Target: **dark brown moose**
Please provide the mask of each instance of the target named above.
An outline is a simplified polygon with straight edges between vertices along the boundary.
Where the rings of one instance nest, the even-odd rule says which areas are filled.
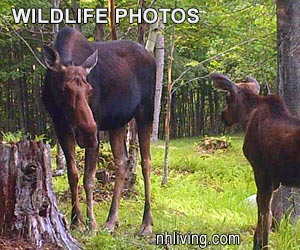
[[[246,77],[246,83],[234,83],[226,75],[215,73],[210,76],[216,88],[227,92],[226,101],[227,105],[222,113],[222,120],[228,127],[236,123],[241,124],[245,132],[245,136],[243,148],[244,154],[252,166],[254,174],[257,190],[258,220],[254,236],[254,250],[264,249],[268,249],[269,234],[271,227],[272,214],[271,209],[272,192],[278,188],[281,183],[287,186],[300,186],[300,120],[292,116],[288,110],[282,98],[276,95],[269,95],[264,97],[258,95],[260,88],[259,84],[253,77]]]
[[[93,202],[94,179],[97,163],[99,146],[98,135],[98,130],[108,130],[110,135],[110,142],[116,166],[116,178],[111,207],[104,228],[111,231],[118,225],[119,217],[118,211],[121,194],[128,164],[128,159],[125,139],[126,125],[132,118],[136,119],[140,147],[142,170],[145,187],[145,203],[141,231],[142,235],[152,233],[152,216],[150,202],[150,173],[151,169],[150,154],[150,138],[153,116],[153,101],[155,85],[156,65],[155,59],[139,44],[128,41],[98,42],[91,43],[79,32],[71,28],[65,28],[58,33],[54,49],[47,46],[43,47],[42,52],[47,68],[42,95],[43,102],[53,121],[56,133],[66,157],[68,177],[72,200],[71,226],[81,228],[84,221],[80,208],[78,193],[78,174],[76,166],[75,143],[77,142],[79,146],[85,148],[85,166],[83,183],[86,194],[87,215],[90,229],[94,231],[97,227],[94,215]]]

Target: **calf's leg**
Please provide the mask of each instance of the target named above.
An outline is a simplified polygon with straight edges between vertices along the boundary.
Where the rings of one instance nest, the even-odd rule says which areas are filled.
[[[257,225],[254,236],[254,243],[253,250],[268,250],[269,236],[270,231],[272,222],[272,217],[271,206],[272,194],[273,188],[269,178],[260,178],[263,176],[255,176],[257,188],[257,194],[258,216],[258,220]]]
[[[115,162],[116,172],[116,176],[114,189],[112,201],[108,217],[106,222],[104,226],[104,230],[114,231],[115,226],[118,226],[119,220],[119,212],[118,214],[120,200],[126,174],[128,167],[129,159],[127,153],[125,138],[126,134],[126,130],[124,126],[122,128],[110,131],[110,141],[111,147]]]

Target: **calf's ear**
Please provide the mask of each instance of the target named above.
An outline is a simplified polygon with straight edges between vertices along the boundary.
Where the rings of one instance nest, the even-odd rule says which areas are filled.
[[[226,75],[218,73],[213,73],[209,75],[211,76],[210,77],[213,82],[214,87],[220,90],[226,91],[231,93],[232,94],[237,94],[237,87],[234,82],[231,81]]]
[[[259,94],[260,90],[260,85],[256,79],[251,76],[247,76],[246,78],[246,82],[248,83],[250,87],[253,91],[254,92],[257,94]]]
[[[42,48],[42,53],[46,67],[56,72],[60,72],[64,70],[65,68],[65,67],[61,62],[60,57],[57,51],[54,49],[48,46],[44,45]]]
[[[94,50],[96,51],[86,59],[86,61],[80,66],[86,69],[87,74],[89,74],[91,70],[95,67],[98,61],[98,50]]]

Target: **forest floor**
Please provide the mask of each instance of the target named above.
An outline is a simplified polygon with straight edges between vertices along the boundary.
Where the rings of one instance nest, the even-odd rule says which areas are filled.
[[[164,147],[164,142],[160,141],[152,144],[152,158],[153,168],[151,177],[152,185],[152,207],[154,220],[153,235],[143,238],[138,236],[139,229],[142,218],[144,201],[143,181],[139,166],[135,195],[122,197],[120,208],[120,226],[112,235],[100,230],[92,235],[73,232],[73,234],[85,249],[182,249],[252,249],[252,241],[257,215],[255,204],[251,204],[245,200],[256,192],[252,170],[242,153],[243,135],[234,135],[230,137],[231,145],[228,149],[218,150],[213,153],[204,153],[198,149],[199,138],[171,140],[170,152],[169,184],[162,188],[161,183],[163,171]],[[271,249],[289,250],[294,249],[300,249],[300,224],[293,226],[282,222],[279,232],[272,233],[270,241]],[[70,219],[70,199],[67,179],[67,175],[53,178],[54,188],[57,194],[61,211]],[[181,244],[165,246],[156,244],[156,234],[173,234],[176,230],[177,237],[194,234],[208,235],[199,237],[199,245],[185,245]],[[105,195],[95,201],[95,214],[100,229],[106,220],[111,200],[109,195]],[[225,245],[206,245],[213,234],[239,234],[240,245],[229,244]],[[110,194],[111,186],[107,186],[108,191],[96,189],[96,193]],[[84,197],[81,197],[82,208],[84,212]],[[80,183],[82,191],[82,170],[81,173]]]

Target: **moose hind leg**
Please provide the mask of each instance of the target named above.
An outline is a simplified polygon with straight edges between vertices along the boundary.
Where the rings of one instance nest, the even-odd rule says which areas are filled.
[[[104,226],[104,230],[113,231],[117,225],[118,227],[119,219],[119,205],[121,196],[128,167],[129,159],[127,154],[126,141],[125,142],[126,130],[124,126],[122,128],[110,131],[110,142],[112,151],[114,158],[116,170],[116,174],[115,183],[112,201],[110,209],[107,220]]]
[[[256,250],[262,250],[260,249],[267,250],[268,248],[269,238],[269,234],[271,229],[272,217],[271,207],[272,193],[272,185],[268,185],[269,181],[265,179],[263,183],[257,185],[258,189],[257,194],[258,216],[258,220],[257,225],[254,236],[254,244],[253,249]]]
[[[145,196],[144,210],[142,223],[141,227],[140,234],[144,236],[152,233],[153,220],[152,216],[150,198],[151,200],[151,189],[150,180],[151,166],[150,145],[150,141],[152,128],[152,124],[146,124],[137,119],[138,134],[139,140],[141,158],[142,172],[144,180]]]
[[[85,152],[85,163],[84,178],[83,182],[85,191],[86,193],[86,204],[87,214],[89,229],[93,231],[97,229],[97,224],[94,216],[93,201],[94,181],[96,169],[98,161],[98,156],[99,146],[98,146],[94,149],[86,149]]]

